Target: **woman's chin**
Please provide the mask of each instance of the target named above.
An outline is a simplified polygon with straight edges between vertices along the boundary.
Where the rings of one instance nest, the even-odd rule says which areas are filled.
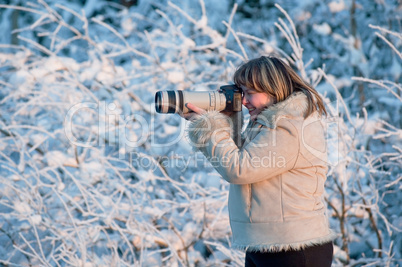
[[[258,115],[260,112],[260,111],[256,109],[251,111],[249,110],[250,119],[252,120],[255,120]]]

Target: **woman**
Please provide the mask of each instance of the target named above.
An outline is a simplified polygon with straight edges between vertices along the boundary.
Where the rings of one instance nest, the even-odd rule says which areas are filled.
[[[214,167],[230,185],[229,198],[229,215],[233,238],[233,246],[246,251],[246,266],[331,266],[333,248],[332,241],[333,235],[330,230],[323,196],[327,170],[326,161],[326,150],[324,133],[320,118],[326,111],[322,100],[316,91],[299,77],[294,70],[278,58],[262,56],[242,64],[234,73],[234,82],[243,92],[242,104],[249,110],[250,122],[244,134],[242,143],[238,148],[232,139],[231,122],[228,116],[218,112],[207,112],[189,103],[186,106],[194,112],[182,116],[192,121],[188,130],[191,143],[202,151],[207,158],[213,163]]]

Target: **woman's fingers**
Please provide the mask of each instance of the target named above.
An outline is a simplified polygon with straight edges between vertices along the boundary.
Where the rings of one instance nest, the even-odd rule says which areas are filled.
[[[179,114],[180,116],[189,121],[193,121],[198,119],[199,117],[200,119],[200,115],[194,112],[189,112],[191,113],[183,113]]]
[[[207,113],[205,112],[207,111],[194,105],[190,103],[186,103],[186,107],[196,113],[200,115]]]
[[[190,103],[186,103],[186,107],[192,112],[184,113],[179,113],[180,116],[185,119],[191,121],[197,120],[197,119],[201,117],[199,116],[206,113],[206,110],[205,110],[194,105]]]

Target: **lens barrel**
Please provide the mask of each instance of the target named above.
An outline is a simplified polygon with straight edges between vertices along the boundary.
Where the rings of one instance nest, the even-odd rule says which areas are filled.
[[[155,106],[156,112],[161,113],[162,113],[162,104],[163,102],[162,93],[163,92],[159,91],[155,94]]]
[[[196,91],[198,92],[191,91],[171,90],[169,91],[158,91],[155,96],[155,106],[156,112],[161,113],[185,113],[192,112],[184,105],[187,103],[191,103],[200,108],[210,111],[214,110],[219,111],[224,110],[228,102],[226,97],[224,93],[217,91]],[[229,103],[233,102],[230,99]]]
[[[184,104],[184,99],[183,92],[181,91],[174,91],[170,90],[172,91],[158,91],[155,96],[155,108],[158,113],[177,113],[181,112],[185,109]]]

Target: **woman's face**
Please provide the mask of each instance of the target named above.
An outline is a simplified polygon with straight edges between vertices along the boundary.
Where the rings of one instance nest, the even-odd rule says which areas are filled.
[[[242,104],[249,110],[249,112],[251,120],[255,120],[258,114],[269,106],[275,103],[275,98],[266,93],[257,92],[256,90],[243,86],[241,88],[243,92]]]

